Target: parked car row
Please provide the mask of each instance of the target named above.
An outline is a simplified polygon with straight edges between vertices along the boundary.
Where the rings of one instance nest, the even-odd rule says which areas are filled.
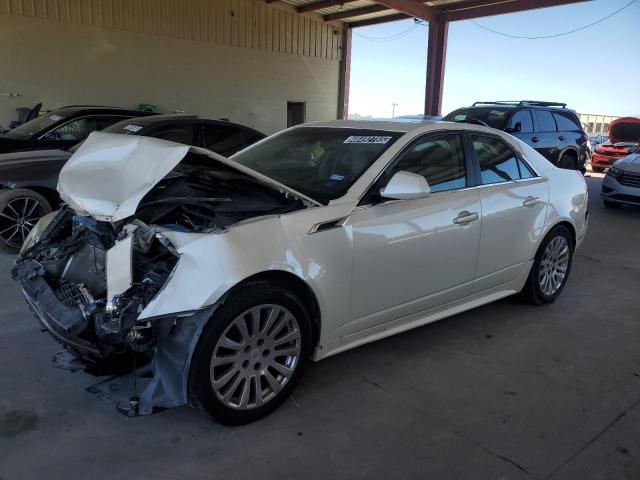
[[[226,121],[202,119],[192,115],[158,115],[136,110],[119,109],[110,107],[87,107],[73,106],[60,109],[30,121],[0,136],[0,175],[0,244],[7,249],[16,250],[22,245],[37,220],[59,206],[60,199],[56,189],[60,170],[82,141],[93,131],[104,131],[128,135],[147,136],[205,148],[227,157],[265,137],[265,135],[253,129]]]

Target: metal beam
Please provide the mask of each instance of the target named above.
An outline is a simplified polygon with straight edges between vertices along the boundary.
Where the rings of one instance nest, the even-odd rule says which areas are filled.
[[[382,16],[373,18],[350,22],[348,24],[349,28],[354,28],[373,25],[384,23],[392,22],[412,18],[411,16],[401,13],[399,14],[395,14]]]
[[[349,18],[359,16],[385,11],[390,9],[388,7],[380,5],[372,5],[372,6],[343,10],[343,11],[325,15],[323,17],[324,21],[328,21],[341,20],[345,18]]]
[[[338,104],[337,119],[347,119],[348,117],[349,94],[350,78],[351,55],[352,35],[352,30],[348,26],[343,29],[342,40],[342,48],[339,69],[340,75],[339,79],[338,100]]]
[[[322,9],[332,7],[337,5],[341,5],[352,2],[357,0],[319,0],[311,3],[299,6],[296,9],[298,13],[304,13]]]
[[[466,2],[452,5],[448,8],[443,9],[445,20],[450,21],[466,20],[481,17],[513,13],[523,11],[583,2],[588,0],[498,0],[490,1],[473,0]]]
[[[435,17],[437,11],[433,8],[425,5],[417,0],[373,0],[377,3],[393,9],[399,12],[424,20],[430,20]]]
[[[448,28],[449,23],[441,15],[436,17],[429,22],[427,61],[426,87],[425,94],[425,107],[424,111],[425,115],[440,115],[441,111],[446,59]]]

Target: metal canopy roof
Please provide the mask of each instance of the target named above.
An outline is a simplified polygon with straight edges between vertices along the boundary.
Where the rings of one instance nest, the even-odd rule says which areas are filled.
[[[263,0],[267,3],[281,2],[294,6],[299,13],[313,12],[322,16],[325,21],[341,21],[352,27],[356,27],[410,18],[418,18],[429,21],[437,17],[445,21],[454,21],[515,12],[581,2],[589,0],[433,0],[429,1],[413,0]]]

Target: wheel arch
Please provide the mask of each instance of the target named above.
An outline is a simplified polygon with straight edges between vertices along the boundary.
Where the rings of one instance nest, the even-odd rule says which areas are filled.
[[[30,190],[35,192],[43,196],[47,201],[53,210],[57,209],[61,201],[58,193],[56,190],[46,186],[40,185],[16,184],[9,187],[2,188],[3,191],[16,190]]]
[[[576,244],[577,239],[576,230],[574,226],[570,221],[566,220],[561,220],[551,225],[545,233],[544,238],[555,228],[558,226],[562,226],[567,228],[571,236],[574,249]],[[538,245],[538,250],[540,247]]]
[[[235,291],[249,286],[254,283],[263,282],[273,284],[289,291],[300,298],[306,308],[311,320],[312,328],[312,343],[314,347],[318,344],[320,338],[321,328],[321,311],[317,297],[309,285],[302,279],[293,273],[283,270],[269,270],[254,274],[244,279],[229,290],[224,297],[227,297]]]

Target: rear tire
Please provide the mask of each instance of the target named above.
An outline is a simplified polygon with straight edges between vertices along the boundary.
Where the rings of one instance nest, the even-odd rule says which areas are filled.
[[[605,169],[606,168],[600,167],[596,167],[592,165],[591,170],[595,173],[603,173]]]
[[[528,278],[526,284],[521,292],[528,301],[536,305],[549,304],[556,300],[564,288],[569,277],[574,249],[573,240],[570,232],[565,226],[557,225],[547,234],[540,245]]]
[[[310,318],[303,304],[296,295],[283,288],[264,282],[247,285],[233,293],[218,309],[205,327],[196,347],[189,372],[188,389],[189,403],[197,410],[204,411],[219,423],[230,425],[247,424],[268,415],[285,401],[300,381],[307,359],[311,354],[312,347]]]
[[[0,192],[0,245],[4,250],[15,252],[19,250],[30,231],[41,217],[52,211],[50,204],[43,196],[36,192],[28,189],[16,189],[12,190],[5,190]]]
[[[566,153],[561,156],[561,157],[558,163],[559,168],[575,170],[577,169],[576,165],[576,161],[572,155]]]
[[[604,205],[607,209],[608,208],[618,209],[622,207],[622,204],[618,202],[614,202],[607,200],[603,200]]]

